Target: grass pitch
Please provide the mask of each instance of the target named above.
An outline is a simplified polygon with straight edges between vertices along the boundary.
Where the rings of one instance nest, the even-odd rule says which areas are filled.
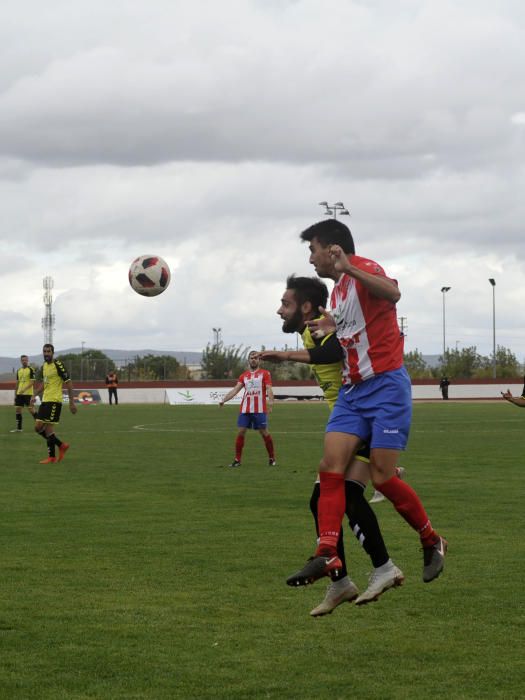
[[[65,411],[57,434],[72,445],[63,463],[40,466],[46,444],[32,432],[32,421],[25,413],[23,434],[8,434],[14,423],[14,408],[0,408],[1,549],[0,572],[0,698],[116,698],[331,698],[522,698],[524,693],[523,630],[523,447],[525,412],[508,405],[444,403],[416,405],[410,446],[402,462],[437,528],[451,543],[444,574],[430,585],[421,582],[422,557],[417,538],[387,502],[375,506],[392,557],[406,574],[406,584],[361,609],[344,603],[331,616],[313,620],[308,613],[324,596],[324,583],[293,591],[283,580],[313,552],[314,532],[308,505],[327,416],[325,405],[276,405],[270,427],[276,446],[279,467],[270,468],[259,434],[248,434],[241,469],[226,468],[233,457],[236,407],[82,406],[75,417]],[[363,589],[371,564],[344,525],[351,576]]]

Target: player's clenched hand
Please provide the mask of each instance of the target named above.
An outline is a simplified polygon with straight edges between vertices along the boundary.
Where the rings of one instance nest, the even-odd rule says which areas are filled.
[[[329,251],[336,271],[338,272],[350,274],[353,268],[348,259],[347,255],[339,245],[334,244],[330,246]]]
[[[76,414],[77,412],[77,407],[75,403],[74,402],[70,402],[69,405],[70,411],[72,414]]]

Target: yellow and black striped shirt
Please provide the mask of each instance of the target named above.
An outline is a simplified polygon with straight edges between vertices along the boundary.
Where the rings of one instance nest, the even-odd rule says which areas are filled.
[[[49,363],[44,363],[41,370],[44,387],[42,399],[43,402],[53,402],[62,403],[63,399],[62,386],[66,382],[71,380],[63,364],[58,358]]]
[[[16,377],[17,382],[16,391],[16,395],[24,395],[33,396],[33,383],[35,379],[35,370],[30,366],[25,367],[21,367],[17,370]]]
[[[311,364],[309,365],[322,391],[331,411],[337,399],[339,391],[342,385],[342,360],[337,362],[329,364]],[[325,344],[334,334],[329,334],[325,336],[320,340],[314,340],[307,325],[301,336],[304,348],[308,350]]]

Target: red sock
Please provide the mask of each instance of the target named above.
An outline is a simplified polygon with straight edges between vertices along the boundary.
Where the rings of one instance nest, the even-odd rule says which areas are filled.
[[[329,554],[336,554],[337,543],[345,510],[345,495],[344,474],[320,471],[320,495],[318,505],[319,539],[319,543],[316,552],[317,554],[329,552]]]
[[[397,511],[419,535],[423,546],[430,546],[438,540],[438,535],[433,529],[422,503],[413,488],[396,476],[394,476],[381,485],[376,486],[376,489],[382,493],[385,497],[391,501]]]
[[[262,436],[268,453],[270,459],[274,460],[274,447],[272,438],[270,434]]]
[[[237,461],[241,461],[241,458],[245,440],[245,438],[243,435],[239,435],[236,437],[235,444],[235,458]]]

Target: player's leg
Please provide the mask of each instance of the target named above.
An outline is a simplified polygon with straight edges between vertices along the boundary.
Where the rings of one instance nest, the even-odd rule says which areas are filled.
[[[337,545],[337,553],[342,565],[340,571],[335,575],[327,588],[325,596],[322,602],[311,611],[310,615],[315,617],[330,614],[336,607],[344,602],[351,602],[356,599],[359,594],[358,588],[350,578],[347,571],[343,539],[343,532],[341,528]],[[320,494],[320,483],[316,480],[310,501],[310,509],[314,518],[317,536],[319,536],[318,517],[318,502]]]
[[[387,500],[381,492],[376,489],[374,489],[373,495],[368,502],[373,504],[383,502]],[[405,472],[405,468],[397,464],[396,469],[396,474],[400,479],[404,479]]]
[[[40,461],[41,464],[56,463],[56,447],[54,429],[54,424],[49,422],[44,422],[44,428],[43,433],[46,440],[47,446],[48,457],[45,459]]]
[[[11,432],[21,432],[22,430],[22,408],[19,404],[15,404],[15,414],[16,428],[10,431]]]
[[[424,552],[423,581],[429,582],[438,576],[443,569],[447,544],[445,540],[435,532],[423,506],[415,490],[395,474],[400,451],[405,449],[408,439],[412,410],[411,383],[405,368],[381,374],[363,384],[368,385],[364,403],[372,414],[371,451],[370,467],[374,486],[389,499],[400,514],[420,536]]]
[[[320,485],[320,496],[318,504],[319,537],[316,552],[307,562],[303,568],[288,577],[287,584],[291,586],[307,585],[324,576],[336,577],[342,566],[342,562],[337,555],[337,544],[341,527],[341,523],[345,510],[345,496],[344,475],[347,466],[361,442],[361,438],[355,435],[336,432],[327,432],[325,436],[324,453],[319,469]]]
[[[235,441],[235,455],[234,459],[229,466],[232,467],[237,467],[241,465],[242,455],[245,442],[245,435],[250,422],[250,414],[239,413],[237,424],[238,426],[238,430]]]
[[[365,489],[370,477],[369,464],[361,458],[355,458],[347,470],[345,485],[346,489],[346,512],[353,532],[372,562],[373,570],[370,576],[367,588],[356,600],[356,605],[362,605],[377,600],[382,593],[391,588],[399,586],[404,582],[404,576],[401,570],[394,564],[389,555],[375,514],[365,497]]]
[[[49,412],[47,403],[42,403],[39,408],[35,422],[34,429],[37,435],[38,435],[47,442],[46,427],[45,421],[47,416]]]
[[[270,466],[276,466],[275,452],[273,440],[267,428],[267,414],[263,413],[254,414],[256,423],[266,448]]]
[[[423,578],[424,582],[430,582],[440,574],[444,566],[444,558],[447,548],[447,543],[434,529],[423,505],[416,491],[396,474],[396,467],[400,453],[396,450],[381,448],[373,448],[371,452],[371,469],[375,488],[391,501],[397,511],[418,534],[422,544],[424,555],[424,561]]]

